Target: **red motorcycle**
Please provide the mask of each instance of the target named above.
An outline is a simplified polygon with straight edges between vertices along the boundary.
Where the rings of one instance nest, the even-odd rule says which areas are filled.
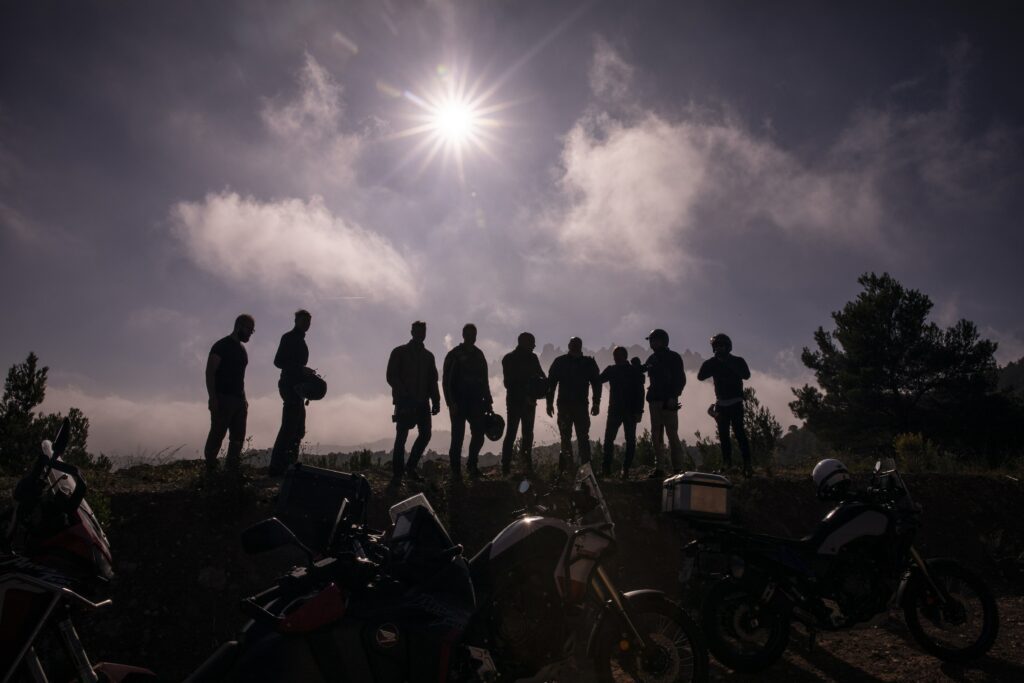
[[[4,514],[0,553],[0,674],[2,683],[27,681],[43,683],[69,668],[80,683],[125,682],[155,678],[147,669],[109,663],[92,664],[71,621],[76,612],[110,606],[111,600],[90,597],[114,576],[109,542],[86,499],[87,486],[78,468],[60,460],[70,437],[70,422],[65,419],[53,442],[43,441],[42,451],[30,471],[16,484],[13,507]]]

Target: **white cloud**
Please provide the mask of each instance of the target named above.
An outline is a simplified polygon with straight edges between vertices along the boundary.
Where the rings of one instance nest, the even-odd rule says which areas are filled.
[[[899,206],[911,196],[926,198],[912,207],[911,215],[926,221],[946,209],[989,203],[984,200],[1006,190],[1017,176],[1000,172],[1012,161],[1018,133],[996,124],[972,139],[961,134],[960,79],[953,73],[945,103],[937,108],[916,113],[865,108],[857,112],[832,143],[813,155],[800,156],[766,135],[754,133],[730,116],[711,117],[691,112],[671,117],[646,108],[630,92],[632,69],[606,41],[597,40],[590,73],[593,102],[564,138],[560,172],[561,206],[546,213],[545,228],[553,225],[561,250],[569,259],[679,281],[700,262],[692,247],[699,232],[715,230],[739,235],[768,227],[792,239],[821,241],[888,254],[909,207]],[[915,194],[891,195],[891,187],[911,181]],[[1004,178],[994,183],[978,183],[978,178]]]
[[[287,199],[275,202],[263,202],[231,192],[208,194],[202,202],[180,202],[171,209],[172,231],[185,245],[192,260],[201,267],[237,285],[274,292],[284,288],[342,296],[362,296],[373,301],[401,306],[415,304],[418,295],[411,265],[386,239],[375,233],[333,215],[320,197],[314,196],[311,200]]]
[[[305,63],[299,74],[300,93],[296,99],[282,101],[271,99],[266,101],[262,114],[265,124],[276,134],[287,137],[318,137],[335,133],[343,110],[341,97],[343,90],[326,69],[308,52],[305,56]]]

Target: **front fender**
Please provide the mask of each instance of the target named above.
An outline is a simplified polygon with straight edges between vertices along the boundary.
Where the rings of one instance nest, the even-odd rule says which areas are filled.
[[[94,671],[104,683],[135,683],[135,681],[155,680],[157,677],[152,671],[143,668],[115,663],[103,662],[94,665]]]
[[[677,609],[681,609],[678,604],[670,599],[664,592],[653,589],[640,589],[625,593],[624,597],[627,608],[634,612],[640,611],[647,604],[651,602],[658,602],[664,604],[668,604]],[[603,629],[610,626],[619,617],[617,607],[610,599],[605,604],[588,637],[587,652],[589,656],[595,654]]]
[[[949,558],[931,558],[924,561],[927,567],[923,569],[913,562],[911,563],[898,588],[894,601],[895,604],[902,608],[906,606],[907,592],[908,588],[913,582],[927,580],[924,574],[924,570],[951,564],[960,565],[955,559]]]

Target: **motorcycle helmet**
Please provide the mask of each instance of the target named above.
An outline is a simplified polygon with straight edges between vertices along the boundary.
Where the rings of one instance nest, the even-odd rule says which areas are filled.
[[[304,376],[302,381],[295,385],[295,390],[302,399],[307,400],[320,400],[326,395],[327,385],[324,379],[316,373],[312,373]]]
[[[497,441],[501,439],[504,433],[505,427],[505,420],[499,415],[492,412],[484,415],[484,431],[487,438],[492,441]]]
[[[726,352],[731,352],[733,347],[732,342],[728,335],[722,333],[718,333],[709,340],[713,350],[718,350],[715,348],[721,346],[725,348]]]
[[[815,484],[817,496],[822,500],[836,500],[842,497],[851,485],[851,478],[847,469],[843,463],[836,459],[824,459],[817,463],[812,472],[812,478]]]
[[[544,376],[538,375],[529,379],[527,383],[527,392],[530,398],[539,400],[546,397],[549,389],[548,381]]]

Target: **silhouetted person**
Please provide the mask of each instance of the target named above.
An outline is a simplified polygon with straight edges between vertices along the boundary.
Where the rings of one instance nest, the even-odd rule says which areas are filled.
[[[625,441],[625,453],[621,472],[622,478],[627,479],[635,453],[636,443],[636,428],[644,413],[644,377],[638,358],[633,364],[627,360],[628,352],[626,348],[617,345],[613,352],[614,364],[606,367],[600,375],[601,383],[609,383],[609,401],[603,448],[604,446],[602,472],[605,477],[610,475],[615,441],[620,425],[623,430]]]
[[[205,373],[211,417],[211,426],[204,450],[207,467],[211,469],[216,468],[216,462],[225,434],[229,434],[229,442],[225,462],[230,467],[237,467],[245,437],[248,404],[245,397],[244,380],[248,357],[243,344],[249,340],[255,329],[254,317],[243,313],[236,318],[232,333],[213,344],[209,355]]]
[[[744,463],[744,475],[748,477],[752,475],[750,447],[744,426],[743,381],[750,378],[750,370],[744,359],[731,354],[732,346],[731,340],[727,335],[720,333],[710,338],[714,356],[703,363],[698,373],[698,379],[702,381],[713,377],[716,399],[713,412],[717,425],[724,465],[727,469],[732,467],[732,446],[730,436],[730,425],[735,434]]]
[[[474,324],[466,324],[463,329],[463,342],[451,350],[444,360],[442,385],[446,404],[450,413],[452,438],[449,456],[453,480],[461,480],[461,453],[467,421],[471,434],[467,460],[467,473],[474,478],[479,477],[478,457],[485,438],[484,416],[490,409],[493,403],[489,387],[487,362],[482,351],[476,347],[477,330]]]
[[[297,461],[300,444],[305,434],[305,402],[296,389],[308,372],[307,366],[309,353],[304,337],[311,324],[311,314],[305,310],[298,310],[294,315],[294,327],[282,336],[274,360],[274,366],[281,370],[278,387],[283,403],[281,425],[272,449],[268,472],[270,476],[281,476],[288,466]]]
[[[400,482],[404,472],[417,481],[423,480],[417,470],[417,465],[430,440],[432,432],[432,416],[437,415],[440,409],[437,366],[433,354],[425,348],[426,322],[416,321],[411,326],[411,340],[406,344],[395,348],[391,353],[387,368],[387,382],[391,386],[395,413],[396,435],[393,452],[393,484]],[[414,425],[417,429],[417,437],[412,447],[408,463],[404,461],[406,443],[409,432]]]
[[[671,468],[674,473],[683,469],[683,456],[682,447],[678,434],[678,413],[681,407],[679,399],[685,386],[686,380],[682,358],[678,353],[669,349],[669,335],[664,329],[655,329],[648,335],[647,339],[653,352],[648,358],[644,366],[648,373],[649,381],[647,396],[651,418],[651,428],[655,459],[655,468],[650,477],[659,478],[665,475],[662,465],[665,461],[664,450],[664,442],[666,434],[670,445]]]
[[[572,464],[572,437],[574,429],[579,446],[580,465],[591,461],[589,432],[591,415],[598,416],[602,389],[599,370],[595,360],[591,357],[583,355],[583,344],[581,338],[573,337],[568,344],[568,353],[558,357],[553,361],[548,373],[549,387],[547,398],[547,415],[554,416],[555,395],[557,390],[558,422],[560,437],[559,472],[564,474]],[[592,388],[594,404],[592,410],[588,412],[588,388]]]
[[[502,450],[502,474],[509,474],[516,434],[521,424],[522,429],[521,448],[521,456],[527,475],[532,474],[532,450],[537,399],[543,396],[537,392],[538,386],[544,387],[546,379],[538,358],[534,351],[536,344],[534,335],[524,332],[519,335],[517,347],[503,357],[502,362],[504,385],[506,389],[507,427]]]

